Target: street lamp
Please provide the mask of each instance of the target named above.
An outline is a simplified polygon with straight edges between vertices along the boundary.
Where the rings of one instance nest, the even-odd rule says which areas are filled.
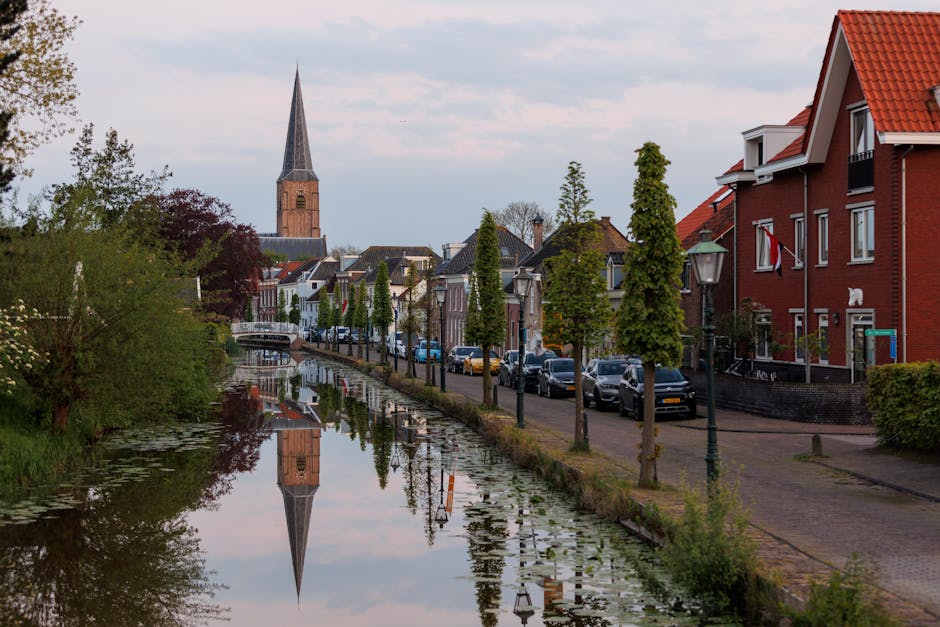
[[[365,314],[366,314],[365,327],[364,331],[366,335],[365,341],[366,347],[366,362],[370,362],[370,353],[371,331],[370,327],[371,319],[371,304],[372,300],[367,289],[364,298],[364,305],[366,309]]]
[[[445,308],[447,289],[444,277],[440,276],[440,281],[434,289],[434,294],[439,306],[440,320],[439,342],[440,350],[440,388],[441,392],[446,392],[445,371],[444,363],[445,339]]]
[[[394,297],[395,302],[394,317],[394,333],[391,344],[394,355],[394,369],[397,374],[398,368],[397,336],[398,335],[397,326],[399,314],[400,302],[399,294]]]
[[[444,467],[448,464],[450,457],[450,451],[449,446],[446,442],[441,448],[441,460],[440,483],[440,497],[439,506],[436,511],[434,519],[438,524],[441,530],[450,518],[444,504],[443,491],[444,493]]]
[[[517,402],[517,427],[521,429],[525,428],[524,411],[524,374],[523,370],[525,334],[524,323],[524,314],[525,302],[532,284],[534,276],[524,268],[520,268],[513,279],[514,291],[519,300],[518,335],[517,372],[516,380]]]
[[[717,440],[717,427],[715,421],[714,382],[714,342],[713,307],[710,288],[719,283],[723,261],[727,249],[711,240],[712,232],[707,229],[700,231],[701,241],[687,251],[696,275],[697,281],[703,290],[704,300],[704,336],[706,351],[707,370],[706,375],[708,404],[707,409],[707,452],[705,457],[709,490],[709,495],[718,477],[718,466],[719,460]]]

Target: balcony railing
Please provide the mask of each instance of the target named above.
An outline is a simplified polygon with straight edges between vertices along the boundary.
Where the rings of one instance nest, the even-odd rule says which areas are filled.
[[[874,166],[873,151],[869,150],[848,156],[848,187],[849,191],[873,187],[874,181]]]

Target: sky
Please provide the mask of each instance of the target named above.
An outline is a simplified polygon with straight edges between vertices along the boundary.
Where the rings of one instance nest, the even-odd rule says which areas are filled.
[[[635,150],[647,141],[657,142],[671,163],[666,177],[680,219],[716,189],[715,178],[743,156],[742,132],[763,124],[784,124],[812,100],[834,14],[839,9],[937,10],[936,1],[836,3],[831,0],[795,0],[771,3],[737,0],[637,2],[633,0],[363,0],[340,2],[315,0],[122,2],[117,0],[53,0],[58,9],[83,21],[67,50],[77,67],[79,127],[93,122],[99,142],[109,127],[133,145],[139,170],[148,171],[167,165],[174,174],[168,186],[197,189],[230,205],[236,219],[266,233],[275,231],[275,184],[283,159],[294,74],[299,68],[312,157],[320,183],[321,228],[329,246],[428,245],[439,251],[442,243],[463,241],[479,225],[483,208],[498,210],[513,201],[534,201],[553,216],[569,161],[581,162],[596,214],[627,230],[633,191]],[[47,144],[29,160],[35,176],[18,184],[22,199],[72,176],[68,153],[78,134]]]

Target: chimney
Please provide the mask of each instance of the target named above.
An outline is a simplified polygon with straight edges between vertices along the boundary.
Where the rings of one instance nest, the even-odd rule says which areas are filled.
[[[611,218],[608,216],[602,216],[601,219],[601,226],[609,226],[611,222]]]
[[[533,219],[533,249],[537,251],[542,247],[543,233],[543,223],[544,221],[540,214]]]

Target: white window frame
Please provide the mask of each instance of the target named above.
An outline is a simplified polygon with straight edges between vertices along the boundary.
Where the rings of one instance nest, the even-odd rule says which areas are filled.
[[[799,344],[800,340],[805,334],[805,323],[803,311],[793,313],[794,345],[794,357],[796,362],[805,362],[806,356],[805,348]]]
[[[874,230],[874,204],[851,208],[850,228],[851,237],[850,248],[852,262],[870,262],[874,260],[875,245]]]
[[[820,351],[817,357],[818,363],[824,365],[828,365],[829,361],[830,336],[829,333],[829,316],[828,312],[821,312],[817,314],[817,327],[819,335],[820,346],[825,346],[825,352]]]
[[[829,212],[822,212],[817,215],[817,266],[824,266],[828,265],[829,255]]]
[[[691,292],[692,275],[693,271],[691,265],[691,260],[687,258],[684,261],[682,274],[681,276],[682,284],[680,292],[686,294]]]
[[[762,220],[754,223],[755,227],[755,270],[760,271],[774,270],[771,262],[770,239],[763,229],[766,228],[770,233],[774,233],[774,225],[773,220]]]
[[[851,129],[850,148],[851,154],[855,155],[874,150],[875,138],[873,120],[868,105],[856,108],[850,109]]]
[[[770,311],[758,311],[754,313],[754,319],[755,331],[754,335],[755,341],[755,359],[758,360],[768,361],[772,359],[771,349],[772,339],[772,320]]]
[[[805,247],[806,235],[805,222],[804,217],[801,215],[793,218],[794,242],[795,254],[794,263],[794,267],[798,268],[802,268],[804,264],[806,255],[806,245]]]

